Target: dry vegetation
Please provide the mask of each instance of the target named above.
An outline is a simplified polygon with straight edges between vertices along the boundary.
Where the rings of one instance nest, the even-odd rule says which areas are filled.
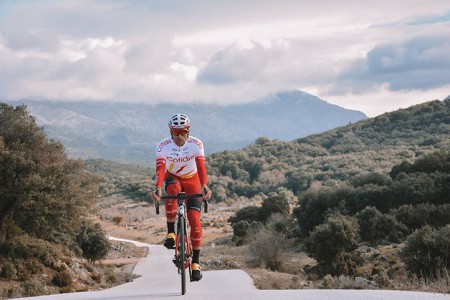
[[[55,273],[55,271],[48,268],[43,269],[41,275],[37,277],[32,274],[25,280],[18,281],[15,277],[8,279],[4,278],[0,279],[0,299],[35,296],[47,294],[52,294],[98,290],[109,288],[131,281],[136,277],[133,273],[134,266],[137,262],[138,258],[146,255],[145,249],[137,247],[132,244],[115,241],[111,241],[111,249],[107,257],[103,260],[94,264],[89,263],[86,259],[73,258],[60,261],[59,269],[59,273]],[[2,266],[3,270],[7,264],[3,264]],[[23,273],[23,269],[16,272]]]
[[[231,226],[227,221],[229,217],[234,215],[236,211],[249,204],[248,200],[239,202],[228,200],[228,201],[210,205],[209,213],[202,213],[203,235],[203,241],[201,261],[203,270],[241,269],[246,271],[252,278],[256,287],[260,289],[296,289],[313,288],[392,289],[430,291],[446,293],[450,291],[448,282],[443,278],[437,279],[433,282],[427,282],[422,279],[408,279],[404,266],[398,257],[402,245],[390,244],[374,247],[362,246],[358,249],[367,262],[358,269],[357,277],[345,276],[327,276],[320,278],[308,271],[316,264],[315,260],[307,256],[302,250],[292,246],[283,250],[278,254],[279,264],[276,271],[271,271],[260,259],[261,253],[252,249],[250,242],[236,248],[233,238],[233,231]],[[156,215],[154,208],[143,202],[138,204],[124,198],[109,207],[104,206],[100,213],[102,217],[100,221],[105,231],[112,236],[156,244],[162,244],[165,238],[166,232],[165,218],[162,210],[160,215]],[[117,215],[121,215],[124,221],[120,224],[116,224],[111,220]],[[395,272],[397,280],[390,279]],[[118,199],[106,199],[112,203]],[[128,252],[124,252],[121,256],[126,256]],[[258,241],[265,238],[258,236]],[[370,277],[374,280],[364,279]]]

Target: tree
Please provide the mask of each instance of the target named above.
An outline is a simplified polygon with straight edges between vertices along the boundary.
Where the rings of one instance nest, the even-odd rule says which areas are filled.
[[[243,162],[243,167],[248,173],[250,177],[250,183],[252,183],[258,178],[261,173],[263,169],[264,161],[261,159],[250,157]]]
[[[98,192],[97,180],[84,169],[84,165],[81,161],[68,159],[65,154],[63,145],[58,142],[48,140],[42,128],[36,125],[35,118],[29,115],[25,106],[19,106],[15,108],[7,104],[0,103],[0,226],[7,217],[25,232],[42,239],[67,245],[72,245],[79,230],[83,219],[93,210],[93,204]]]
[[[320,272],[328,273],[332,275],[342,274],[347,275],[354,273],[358,258],[354,251],[359,246],[356,240],[358,233],[358,226],[357,221],[353,218],[342,215],[338,213],[335,213],[330,215],[324,223],[317,226],[312,232],[309,237],[304,240],[305,247],[310,256],[314,258],[318,261]]]

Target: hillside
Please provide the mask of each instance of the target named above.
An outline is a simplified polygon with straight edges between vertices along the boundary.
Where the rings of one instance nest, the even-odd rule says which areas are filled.
[[[316,182],[331,186],[343,181],[373,172],[388,174],[393,166],[405,160],[410,161],[438,150],[446,150],[450,148],[450,100],[429,102],[330,130],[326,132],[288,142],[259,137],[254,143],[240,150],[219,152],[207,156],[210,184],[215,192],[215,201],[224,201],[229,198],[245,197],[250,198],[261,193],[266,195],[281,188],[296,194],[306,190]],[[104,177],[103,186],[105,193],[113,191],[125,194],[132,194],[142,200],[151,183],[155,170],[151,167],[146,169],[117,164],[110,161],[89,160],[86,164],[90,170]]]
[[[260,138],[253,144],[237,151],[227,151],[213,154],[208,157],[209,171],[212,175],[212,186],[222,192],[220,199],[242,195],[250,197],[262,192],[266,194],[279,188],[283,187],[296,193],[306,190],[316,181],[328,185],[372,172],[387,174],[393,166],[404,160],[410,161],[437,150],[446,150],[450,148],[450,101],[433,101],[388,113],[376,117],[333,129],[323,133],[312,135],[289,142]]]
[[[185,112],[192,120],[192,135],[201,138],[207,147],[207,153],[213,153],[218,151],[239,149],[254,142],[257,138],[263,136],[287,141],[324,131],[366,118],[363,113],[346,109],[326,102],[314,96],[298,91],[275,94],[252,103],[224,106],[198,103],[192,104],[163,104],[155,105],[131,103],[89,102],[9,101],[11,105],[26,104],[30,113],[36,117],[37,123],[43,127],[49,136],[62,142],[70,156],[83,159],[98,158],[149,165],[153,159],[155,145],[168,134],[167,121],[174,113]],[[295,126],[296,130],[285,130]]]

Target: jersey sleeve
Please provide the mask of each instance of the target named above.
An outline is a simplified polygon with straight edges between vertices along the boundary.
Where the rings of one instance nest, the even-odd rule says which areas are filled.
[[[158,187],[162,187],[164,181],[166,165],[166,159],[164,158],[157,158],[156,161],[156,168],[155,185],[158,189]]]
[[[161,141],[156,148],[156,167],[155,184],[156,188],[164,186],[163,185],[165,176],[166,168],[166,155],[164,151],[164,148],[168,143],[166,138],[165,140]]]
[[[202,185],[207,184],[208,184],[207,171],[205,160],[205,157],[203,143],[199,140],[197,141],[200,142],[196,145],[198,146],[195,157],[196,164],[199,177],[200,181]]]
[[[208,184],[208,181],[206,169],[205,157],[204,156],[200,157],[196,157],[196,162],[197,170],[201,184],[204,185]]]

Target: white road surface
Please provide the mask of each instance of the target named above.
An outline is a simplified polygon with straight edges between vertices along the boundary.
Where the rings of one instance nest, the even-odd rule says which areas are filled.
[[[132,282],[102,291],[75,293],[23,298],[24,299],[112,299],[178,299],[215,300],[224,299],[228,300],[271,299],[334,300],[443,300],[450,300],[450,294],[382,290],[332,290],[326,289],[314,290],[310,289],[294,290],[257,290],[250,276],[242,270],[203,271],[203,279],[199,282],[187,282],[187,291],[185,295],[181,295],[181,280],[172,261],[173,251],[169,251],[162,246],[133,242],[139,246],[150,248],[147,257],[140,260],[134,269],[134,273],[141,276]]]

